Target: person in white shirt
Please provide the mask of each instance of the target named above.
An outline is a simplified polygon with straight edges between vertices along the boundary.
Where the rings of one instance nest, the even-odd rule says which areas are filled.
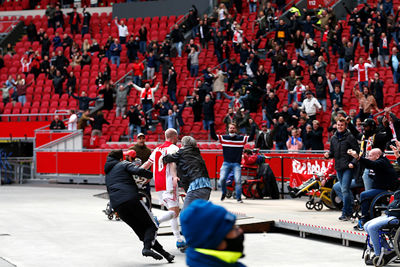
[[[303,102],[301,108],[303,110],[306,112],[311,121],[316,120],[316,112],[320,110],[322,107],[321,105],[315,97],[314,97],[312,92],[311,91],[307,91],[306,94],[306,98]]]
[[[235,24],[234,22],[233,27],[234,27],[233,40],[232,40],[234,48],[235,53],[239,53],[240,51],[240,47],[243,41],[243,30],[242,32],[241,27],[239,24]]]
[[[353,66],[353,61],[350,61],[350,66],[349,70],[352,71],[357,70],[358,72],[358,81],[360,92],[362,92],[364,86],[368,86],[368,68],[372,68],[375,67],[374,65],[367,62],[365,63],[363,58],[361,56],[359,59],[359,64],[355,64],[357,65]]]
[[[176,145],[178,138],[178,134],[176,130],[172,128],[170,128],[165,131],[165,142],[154,150],[153,151],[149,158],[141,167],[148,170],[152,165],[153,167],[154,179],[156,192],[159,192],[160,196],[160,204],[168,208],[168,212],[159,217],[155,217],[155,221],[159,224],[170,220],[172,231],[177,240],[176,245],[178,248],[182,248],[186,246],[185,242],[180,234],[178,221],[179,213],[179,205],[178,182],[179,179],[177,175],[176,163],[172,162],[173,163],[163,164],[163,157],[168,154],[175,154],[179,149]]]
[[[68,125],[68,130],[70,131],[77,130],[77,126],[78,118],[76,114],[75,115],[75,110],[70,110],[70,112],[71,114],[67,123]]]
[[[121,22],[119,25],[118,21],[118,17],[115,17],[115,23],[118,28],[119,36],[120,43],[121,45],[126,43],[126,39],[129,34],[128,27],[125,25],[124,20],[121,20]]]

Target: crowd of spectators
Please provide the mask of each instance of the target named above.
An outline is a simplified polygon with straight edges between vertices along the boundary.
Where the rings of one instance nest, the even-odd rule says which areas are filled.
[[[331,8],[306,9],[300,10],[294,6],[289,9],[288,20],[278,19],[286,1],[274,1],[248,2],[248,8],[256,26],[253,35],[242,29],[245,19],[239,19],[243,10],[243,1],[221,1],[211,15],[199,15],[195,5],[190,10],[187,19],[180,25],[175,25],[165,40],[161,42],[149,40],[146,26],[142,25],[138,32],[129,32],[124,20],[116,18],[112,23],[118,28],[118,38],[109,37],[105,45],[101,45],[94,39],[85,38],[81,47],[73,40],[76,34],[85,35],[90,32],[91,13],[84,9],[80,15],[75,8],[68,14],[69,24],[65,23],[61,6],[50,5],[46,11],[48,26],[55,29],[69,27],[71,34],[64,33],[61,37],[56,31],[52,41],[43,29],[37,30],[32,22],[26,27],[30,42],[39,41],[42,49],[35,51],[30,47],[21,61],[21,76],[3,87],[3,102],[11,98],[22,103],[26,88],[24,77],[30,73],[36,77],[42,73],[52,80],[55,93],[62,94],[67,93],[79,100],[79,117],[89,106],[89,102],[103,97],[104,109],[110,110],[116,107],[116,116],[129,119],[130,137],[141,132],[146,132],[152,124],[155,111],[163,129],[171,127],[180,130],[183,125],[182,111],[190,106],[194,115],[194,122],[202,121],[204,130],[208,131],[211,123],[215,122],[215,103],[224,98],[231,100],[223,122],[227,125],[233,122],[237,124],[240,132],[248,134],[255,121],[254,114],[262,113],[263,123],[257,126],[260,135],[269,136],[256,145],[264,149],[272,148],[269,138],[275,142],[277,149],[323,149],[326,131],[333,133],[336,128],[334,118],[343,111],[344,94],[351,78],[357,72],[357,81],[352,92],[359,103],[359,110],[350,115],[356,127],[362,130],[361,122],[384,107],[384,82],[376,71],[371,79],[369,72],[374,66],[391,67],[394,85],[400,83],[399,55],[395,46],[390,50],[392,41],[398,45],[398,9],[396,13],[384,0],[372,7],[366,4],[349,11],[349,21],[339,21]],[[95,82],[99,89],[97,97],[88,97],[84,91],[79,97],[75,95],[79,90],[74,72],[67,72],[68,66],[90,65],[94,57],[110,59],[105,69],[99,72]],[[186,57],[187,69],[191,76],[197,78],[195,89],[179,104],[177,94],[180,89],[173,57]],[[126,46],[128,62],[133,63],[133,82],[125,85],[114,85],[109,64],[119,66],[122,46]],[[210,67],[200,70],[199,55],[213,47],[216,62],[222,63],[215,68]],[[323,129],[317,117],[324,112],[332,112],[332,123],[328,129]],[[128,107],[128,97],[133,87],[140,94],[140,103]],[[368,57],[355,59],[356,47],[363,48]],[[156,100],[154,93],[161,87],[167,88],[167,94]],[[327,67],[335,65],[343,74],[330,73]],[[282,89],[287,91],[287,104],[280,98]],[[350,27],[350,37],[342,35],[347,23]],[[163,83],[153,86],[159,72]],[[5,51],[10,54],[16,53],[10,44]],[[263,60],[259,49],[265,49],[267,59]],[[188,31],[191,38],[185,46],[185,35]],[[11,96],[8,91],[13,86],[16,90]],[[271,62],[270,68],[265,68],[265,61]],[[145,65],[140,59],[145,57]]]

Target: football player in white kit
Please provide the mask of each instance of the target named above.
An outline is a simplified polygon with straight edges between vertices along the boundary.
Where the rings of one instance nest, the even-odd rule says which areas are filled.
[[[180,233],[178,221],[179,214],[178,181],[177,172],[175,163],[171,163],[164,165],[162,159],[164,155],[176,153],[179,149],[176,145],[178,138],[178,134],[176,130],[172,128],[170,128],[165,131],[165,142],[154,150],[147,161],[142,166],[142,168],[148,169],[153,166],[154,179],[155,183],[155,189],[159,194],[161,198],[161,204],[168,208],[168,212],[161,216],[155,219],[160,224],[166,221],[170,220],[173,233],[177,240],[176,244],[177,248],[182,249],[186,248],[186,243]]]

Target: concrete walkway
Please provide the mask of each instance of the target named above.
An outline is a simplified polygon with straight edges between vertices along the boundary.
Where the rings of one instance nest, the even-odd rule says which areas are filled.
[[[0,266],[80,266],[144,266],[165,264],[165,261],[159,262],[140,256],[142,245],[129,228],[122,222],[108,220],[102,211],[106,207],[107,200],[93,196],[105,192],[105,188],[101,186],[93,188],[86,186],[82,189],[78,186],[46,186],[15,185],[0,187]],[[246,234],[246,256],[242,261],[249,266],[322,266],[364,266],[361,259],[361,248],[350,248],[335,244],[279,234]],[[311,220],[321,220],[325,223],[337,223],[338,212],[324,210],[320,212],[306,211],[303,200],[281,200],[277,201],[267,200],[244,200],[245,204],[239,204],[230,199],[221,203],[228,209],[239,214],[261,218],[266,218],[265,214],[269,214],[267,218],[277,218],[281,215],[296,218],[306,215]],[[185,266],[184,254],[180,253],[175,247],[173,236],[160,236],[159,240],[167,250],[176,255],[176,262],[173,266]],[[220,205],[219,192],[213,192],[212,201]],[[159,210],[153,210],[156,215],[164,212]],[[347,227],[351,227],[351,223],[342,223]]]

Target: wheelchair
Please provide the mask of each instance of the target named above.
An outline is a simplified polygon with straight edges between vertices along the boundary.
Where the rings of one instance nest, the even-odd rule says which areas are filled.
[[[392,262],[398,263],[400,258],[400,220],[398,218],[390,220],[387,225],[386,225],[378,231],[379,235],[379,241],[383,250],[380,257],[374,257],[372,260],[373,265],[379,267],[389,264]],[[362,256],[366,264],[369,262],[374,254],[373,247],[370,241],[370,236],[367,236],[364,251]],[[397,256],[393,259],[388,262],[387,263],[384,257],[384,250],[387,252],[395,251]],[[388,248],[384,248],[383,243],[387,244]],[[396,210],[400,210],[400,209],[393,209]]]
[[[289,195],[294,198],[300,197],[304,195],[308,195],[309,199],[306,203],[306,208],[310,210],[314,209],[317,211],[321,211],[325,205],[328,209],[337,209],[333,202],[331,198],[332,187],[336,180],[336,176],[332,175],[327,180],[324,175],[320,174],[314,173],[312,177],[299,186],[295,188],[289,187]]]

